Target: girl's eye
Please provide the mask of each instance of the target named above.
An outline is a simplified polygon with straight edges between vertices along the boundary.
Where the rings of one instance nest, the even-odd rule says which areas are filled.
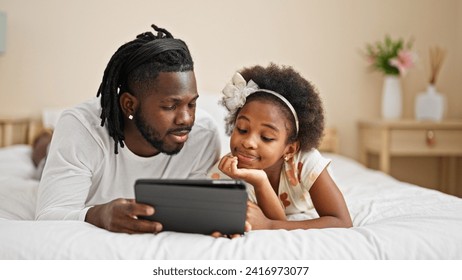
[[[261,139],[265,142],[270,142],[276,140],[274,138],[264,137],[266,136],[261,136]]]
[[[240,134],[243,134],[247,132],[247,130],[238,128],[237,126],[236,129]]]

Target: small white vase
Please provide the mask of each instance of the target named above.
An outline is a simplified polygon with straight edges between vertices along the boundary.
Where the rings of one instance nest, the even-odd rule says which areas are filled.
[[[427,91],[422,93],[417,96],[415,104],[415,116],[417,120],[441,121],[442,120],[445,107],[445,100],[444,96],[437,92],[434,85],[430,84],[427,89]]]
[[[386,75],[384,81],[382,94],[381,113],[383,119],[399,119],[402,114],[402,91],[400,77],[396,75]]]

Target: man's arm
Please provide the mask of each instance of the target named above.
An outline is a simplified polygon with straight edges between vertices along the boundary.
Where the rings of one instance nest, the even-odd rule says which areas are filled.
[[[134,199],[124,199],[120,198],[112,201],[109,203],[94,206],[89,209],[86,216],[85,221],[94,225],[114,232],[135,233],[156,233],[162,230],[162,226],[160,223],[136,218],[139,216],[149,216],[154,214],[154,208],[148,205],[136,203]]]
[[[36,217],[37,219],[70,220],[84,220],[88,208],[85,207],[85,202],[87,198],[91,184],[92,168],[98,165],[101,160],[101,155],[97,145],[94,145],[92,137],[81,123],[72,115],[64,112],[56,127],[53,135],[38,192]],[[92,156],[87,155],[89,147],[93,149]]]

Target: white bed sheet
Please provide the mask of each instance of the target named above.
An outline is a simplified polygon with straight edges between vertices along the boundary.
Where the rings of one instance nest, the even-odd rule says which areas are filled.
[[[431,190],[398,181],[380,172],[367,169],[356,162],[347,158],[332,154],[325,155],[333,159],[331,166],[333,174],[344,195],[353,220],[354,227],[349,229],[318,229],[285,231],[287,230],[265,230],[248,232],[244,237],[231,240],[223,238],[216,239],[205,235],[165,232],[157,234],[138,234],[134,235],[114,233],[98,228],[84,222],[60,221],[31,221],[35,204],[35,194],[38,183],[26,177],[34,172],[32,163],[27,161],[28,154],[27,147],[9,147],[6,158],[3,148],[0,153],[0,259],[190,259],[362,259],[462,259],[462,199]],[[22,165],[13,170],[5,163],[4,158]],[[18,173],[18,168],[22,168],[24,173]],[[303,218],[302,214],[291,218]],[[20,157],[13,160],[12,156]]]
[[[32,151],[30,146],[26,145],[17,145],[0,149],[0,219],[21,220],[30,220],[34,219],[35,213],[35,206],[36,194],[38,183],[34,178],[36,169],[31,158]]]

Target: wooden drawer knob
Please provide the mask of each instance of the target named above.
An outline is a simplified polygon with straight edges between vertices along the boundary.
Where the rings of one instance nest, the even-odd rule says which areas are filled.
[[[433,130],[427,130],[426,133],[426,142],[427,146],[431,146],[430,147],[435,145],[436,143],[436,136]]]

